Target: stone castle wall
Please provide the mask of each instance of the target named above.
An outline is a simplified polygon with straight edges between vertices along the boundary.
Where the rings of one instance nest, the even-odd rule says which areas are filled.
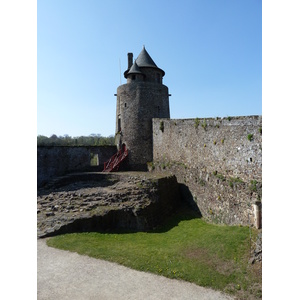
[[[249,116],[245,117],[193,119],[153,119],[153,163],[149,165],[150,169],[165,171],[170,171],[176,175],[178,182],[187,187],[191,194],[192,199],[196,203],[202,214],[208,220],[220,223],[250,225],[261,227],[261,200],[262,178],[262,116]]]
[[[256,227],[261,227],[262,170],[262,116],[248,116],[248,117],[185,119],[173,119],[161,118],[153,119],[152,124],[149,129],[153,130],[153,162],[149,164],[150,169],[163,172],[168,171],[175,175],[186,198],[191,200],[193,205],[197,205],[201,213],[207,220],[219,223],[232,224],[252,225]],[[108,160],[117,150],[115,146],[89,147],[46,146],[37,148],[37,157],[38,187],[41,186],[52,178],[72,172],[91,171],[102,171],[104,162]]]
[[[54,177],[63,175],[72,172],[91,171],[98,172],[103,170],[104,162],[117,152],[116,146],[78,146],[74,147],[68,146],[37,146],[37,186],[39,187]]]

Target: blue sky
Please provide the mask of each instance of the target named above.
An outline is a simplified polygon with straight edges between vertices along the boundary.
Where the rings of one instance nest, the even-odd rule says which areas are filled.
[[[53,134],[77,136],[95,133],[107,136],[115,133],[115,113],[116,99],[114,95],[120,83],[120,65],[122,74],[121,83],[126,83],[123,74],[127,67],[127,52],[133,52],[135,59],[144,45],[156,64],[165,71],[164,84],[168,86],[170,95],[170,113],[172,118],[219,117],[262,114],[262,4],[260,0],[224,0],[150,1],[58,0],[44,1],[38,0],[37,5],[37,134],[49,136]]]

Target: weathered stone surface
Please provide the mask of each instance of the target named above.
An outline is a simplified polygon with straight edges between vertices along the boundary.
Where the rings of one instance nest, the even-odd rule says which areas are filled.
[[[124,173],[104,174],[100,173],[72,175],[60,178],[50,186],[38,190],[37,208],[38,236],[42,237],[62,233],[84,231],[121,230],[148,230],[153,228],[162,223],[176,208],[180,203],[179,189],[175,175],[163,175],[147,173],[133,172],[135,173]]]
[[[251,254],[252,254],[249,260],[249,263],[254,264],[256,262],[261,262],[262,260],[262,232],[260,231],[256,239],[255,243],[255,247],[253,249]]]
[[[176,176],[179,183],[187,187],[193,200],[207,221],[232,225],[247,225],[256,226],[261,223],[256,217],[261,217],[262,187],[262,116],[243,117],[172,120],[162,119],[153,119],[153,163],[149,164],[149,168],[161,172],[170,172]],[[255,205],[260,209],[259,213],[255,213]],[[164,125],[164,132],[160,129],[162,121]]]

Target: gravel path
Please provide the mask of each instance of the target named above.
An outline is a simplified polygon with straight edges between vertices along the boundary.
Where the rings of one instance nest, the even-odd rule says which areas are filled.
[[[79,299],[86,300],[92,299],[103,300],[110,299],[115,300],[144,299],[142,300],[151,299],[156,300],[173,299],[184,300],[201,299],[205,300],[212,299],[216,300],[231,299],[235,299],[216,291],[198,286],[187,282],[169,279],[164,277],[144,272],[133,270],[117,264],[80,255],[79,254],[52,248],[46,245],[46,239],[38,239],[37,244],[37,299],[40,300],[44,299],[51,300],[51,299],[60,300],[70,299],[75,300]]]

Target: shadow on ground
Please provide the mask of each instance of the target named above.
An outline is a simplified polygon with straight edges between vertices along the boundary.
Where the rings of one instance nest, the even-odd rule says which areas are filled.
[[[118,211],[112,211],[107,214],[103,216],[97,216],[86,218],[79,219],[75,220],[71,223],[65,225],[56,231],[50,232],[40,238],[50,237],[63,234],[75,233],[92,232],[104,233],[121,234],[140,232],[159,233],[166,232],[177,226],[180,222],[197,218],[201,218],[201,214],[197,211],[190,209],[192,208],[183,202],[175,211],[160,224],[154,228],[149,229],[145,230],[139,230],[136,225],[132,216],[126,216],[124,212]],[[121,222],[127,223],[128,227],[132,222],[132,228],[124,228],[116,227],[116,222]]]
[[[201,210],[200,212],[199,208],[196,203],[189,189],[185,184],[179,183],[179,189],[182,201],[186,203],[191,209],[192,210],[196,212],[202,217]]]

